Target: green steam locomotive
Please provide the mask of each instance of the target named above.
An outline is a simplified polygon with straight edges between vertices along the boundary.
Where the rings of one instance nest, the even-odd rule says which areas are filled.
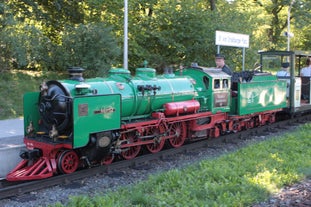
[[[232,133],[275,122],[276,114],[287,106],[286,90],[287,86],[286,82],[269,73],[243,71],[230,76],[218,69],[195,66],[181,69],[173,73],[169,71],[157,76],[154,68],[137,68],[135,76],[131,75],[129,71],[121,68],[110,70],[107,78],[101,78],[83,79],[83,68],[74,67],[69,69],[69,78],[65,80],[53,80],[41,83],[39,91],[25,94],[24,99],[24,122],[25,134],[24,141],[27,149],[19,154],[23,160],[7,176],[7,180],[13,181],[43,179],[61,173],[73,173],[79,168],[108,164],[117,159],[132,159],[139,155],[143,148],[152,153],[159,152],[167,142],[171,147],[180,147],[187,141],[194,141],[199,139],[217,137],[223,134]]]

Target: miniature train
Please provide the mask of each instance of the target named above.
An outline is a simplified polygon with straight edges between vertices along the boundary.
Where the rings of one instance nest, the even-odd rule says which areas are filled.
[[[190,67],[179,70],[174,73],[166,73],[162,75],[156,75],[156,70],[151,68],[137,68],[135,76],[131,76],[130,71],[123,69],[111,69],[107,78],[101,78],[83,79],[83,68],[74,67],[69,69],[69,78],[65,80],[43,82],[40,86],[40,91],[27,93],[24,97],[24,125],[25,133],[24,142],[28,149],[20,153],[22,160],[7,176],[7,180],[14,181],[44,179],[60,173],[70,174],[81,168],[109,164],[116,159],[134,159],[144,148],[151,153],[158,153],[167,143],[172,147],[180,147],[187,141],[219,137],[224,134],[233,133],[275,122],[278,113],[288,111],[293,106],[287,96],[287,81],[279,79],[273,74],[253,71],[244,71],[230,76],[218,69],[201,67]]]

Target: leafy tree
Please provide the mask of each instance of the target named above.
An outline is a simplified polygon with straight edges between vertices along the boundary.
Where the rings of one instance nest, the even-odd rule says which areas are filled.
[[[147,60],[160,71],[162,68],[176,66],[183,64],[187,65],[194,61],[202,65],[214,66],[214,53],[216,53],[215,36],[215,31],[219,30],[246,34],[250,34],[250,46],[247,50],[246,62],[247,68],[251,68],[256,59],[258,49],[286,49],[287,38],[282,35],[287,27],[287,14],[289,6],[292,0],[193,0],[141,0],[139,1],[129,1],[129,62],[130,68],[140,67],[143,61]],[[70,65],[80,65],[97,70],[101,65],[108,69],[108,64],[122,63],[122,56],[115,48],[123,48],[123,12],[124,2],[119,0],[106,1],[102,0],[55,0],[8,0],[0,3],[0,45],[1,49],[0,58],[2,68],[8,68],[10,62],[17,68],[30,68],[54,70],[61,70]],[[311,46],[309,30],[311,1],[307,0],[297,0],[292,4],[291,15],[291,30],[296,35],[291,40],[292,49],[307,49]],[[241,68],[241,48],[222,47],[221,52],[227,56],[227,63],[234,68]],[[87,34],[103,44],[96,45],[86,36]],[[109,51],[102,49],[100,45],[106,45]],[[101,41],[94,33],[100,33]]]
[[[130,29],[131,37],[129,42],[131,50],[129,54],[133,62],[139,64],[145,59],[154,64],[152,67],[156,67],[160,70],[166,67],[177,66],[181,64],[187,65],[194,61],[198,62],[203,65],[207,63],[210,51],[214,47],[210,44],[212,39],[208,38],[212,32],[208,27],[212,14],[207,12],[205,3],[194,4],[190,1],[184,2],[170,0],[158,1],[153,4],[149,3],[131,5],[134,7],[130,16],[137,18],[132,18],[130,24],[133,25]],[[135,36],[131,34],[136,34]]]
[[[265,30],[268,39],[269,45],[270,45],[268,49],[286,49],[286,38],[284,38],[284,32],[287,31],[288,21],[287,21],[290,5],[292,5],[290,12],[290,16],[291,26],[294,28],[302,28],[309,24],[310,24],[310,16],[311,18],[310,8],[311,4],[309,0],[253,0],[257,4],[257,8],[260,8],[264,13],[264,19],[267,20],[263,22],[263,25],[266,25]]]
[[[26,21],[26,22],[30,24],[34,24],[38,27],[40,27],[43,33],[54,42],[60,43],[59,34],[63,29],[66,24],[76,24],[83,23],[84,15],[82,7],[82,0],[74,0],[76,1],[68,0],[9,0],[8,4],[11,8],[11,10],[16,19],[22,22]]]
[[[12,16],[9,11],[8,13],[7,5],[3,2],[1,2],[0,5],[0,72],[4,70],[8,70],[10,67],[10,65],[8,61],[10,58],[11,53],[7,43],[5,40],[6,40],[6,36],[5,31],[8,26],[12,25],[16,24],[15,23]]]
[[[191,1],[184,2],[173,0],[165,0],[152,5],[138,7],[137,3],[135,8],[130,8],[135,12],[130,15],[134,23],[131,23],[130,33],[137,34],[129,40],[131,62],[142,63],[142,56],[150,62],[155,63],[154,67],[162,68],[170,66],[178,66],[178,64],[188,65],[192,62],[197,62],[201,65],[214,66],[214,54],[216,53],[215,36],[215,31],[219,30],[249,34],[251,35],[253,30],[256,29],[256,16],[252,17],[252,13],[247,11],[247,7],[244,8],[236,3],[229,3],[226,1],[219,1],[214,11],[210,11],[209,2],[205,1],[196,1],[196,5]],[[229,57],[227,61],[234,68],[241,68],[242,62],[242,50],[234,48],[224,48],[221,49]],[[149,11],[152,7],[152,16]],[[258,48],[254,48],[255,54]],[[141,11],[137,8],[144,8]],[[252,64],[256,61],[253,58]],[[225,13],[222,8],[226,8]],[[140,16],[136,15],[140,11]],[[133,20],[133,16],[138,18]],[[252,65],[247,67],[253,67]]]
[[[42,69],[42,66],[45,66],[44,61],[48,55],[48,51],[45,49],[48,43],[48,38],[41,33],[38,29],[31,25],[29,26],[25,26],[17,31],[16,28],[7,28],[4,34],[6,34],[5,40],[11,52],[12,62],[14,68],[23,69]]]
[[[120,51],[115,40],[111,34],[111,30],[101,23],[95,24],[80,24],[76,27],[68,26],[65,30],[63,37],[62,47],[59,47],[59,51],[56,56],[61,55],[61,57],[54,57],[56,59],[64,61],[60,65],[69,67],[70,66],[80,66],[91,71],[96,74],[102,75],[107,73],[107,72],[115,62],[116,57],[120,56]]]
[[[83,19],[80,17],[76,17],[72,14],[66,13],[75,13],[76,7],[68,8],[74,3],[70,1],[20,1],[10,0],[7,5],[2,4],[7,8],[6,14],[0,13],[1,29],[0,36],[4,37],[0,39],[2,49],[7,51],[1,57],[2,62],[11,63],[12,68],[26,69],[49,70],[62,70],[72,65],[85,67],[87,69],[91,68],[93,72],[97,72],[105,68],[105,70],[109,69],[114,59],[119,56],[119,51],[110,29],[106,28],[103,23],[85,24],[77,24]],[[3,17],[10,14],[15,17],[15,21],[11,24],[6,24]],[[62,17],[56,16],[57,5],[60,6],[60,13],[63,13]],[[34,15],[31,16],[30,11],[34,11]],[[4,10],[0,9],[0,12]]]

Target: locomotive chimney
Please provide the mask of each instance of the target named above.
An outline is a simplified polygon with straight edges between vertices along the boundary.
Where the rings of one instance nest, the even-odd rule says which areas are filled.
[[[70,80],[74,80],[82,82],[84,81],[83,74],[84,69],[80,67],[70,67],[68,68],[69,78]]]

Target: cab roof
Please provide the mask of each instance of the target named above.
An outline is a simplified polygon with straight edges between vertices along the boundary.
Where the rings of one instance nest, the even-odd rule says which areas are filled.
[[[224,72],[220,69],[216,68],[203,68],[202,70],[207,74],[213,78],[230,78],[231,76]]]

